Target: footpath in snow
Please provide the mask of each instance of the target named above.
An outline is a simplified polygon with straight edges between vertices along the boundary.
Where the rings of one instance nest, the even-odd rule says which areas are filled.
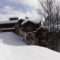
[[[32,46],[34,45],[28,46],[23,42],[21,37],[12,32],[2,32],[4,33],[0,33],[0,60],[60,60],[60,53],[50,50],[47,48],[42,47],[38,46]]]

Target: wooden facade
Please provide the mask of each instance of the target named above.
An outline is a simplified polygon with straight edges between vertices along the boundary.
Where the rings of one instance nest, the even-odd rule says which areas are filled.
[[[0,32],[15,32],[15,28],[0,28]]]
[[[5,24],[0,24],[0,28],[11,28],[15,26],[15,23],[3,23]]]
[[[16,30],[12,28],[14,28],[16,23],[1,23],[0,26],[0,32],[4,32],[7,31],[5,32],[9,31],[13,31]]]
[[[36,30],[39,26],[39,24],[36,24],[30,21],[28,21],[22,25],[23,27],[22,31],[23,30],[25,32],[31,32]]]
[[[50,40],[50,45],[51,45],[53,50],[58,51],[60,51],[60,31],[56,31],[58,32],[50,32],[50,38],[51,42]]]
[[[29,21],[25,22],[23,25],[22,23],[22,28],[24,40],[27,44],[34,44],[35,34],[32,32],[35,31],[39,26],[39,24],[35,24],[34,22]]]
[[[19,26],[18,21],[15,25],[15,33],[19,34]]]
[[[45,27],[40,27],[40,28],[36,30],[35,36],[37,40],[37,45],[43,46],[47,46],[48,42],[48,29],[44,28]]]

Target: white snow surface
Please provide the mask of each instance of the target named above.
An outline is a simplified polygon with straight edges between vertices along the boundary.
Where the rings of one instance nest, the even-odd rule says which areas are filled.
[[[4,33],[0,33],[0,60],[60,60],[60,53],[50,50],[50,49],[38,46],[31,45],[27,45],[22,41],[22,37],[19,36],[12,32],[2,32]]]

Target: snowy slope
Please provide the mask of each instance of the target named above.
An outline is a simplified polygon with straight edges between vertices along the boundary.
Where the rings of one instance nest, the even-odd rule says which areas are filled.
[[[6,32],[4,33],[0,33],[0,60],[60,60],[60,53],[58,53],[54,51],[50,50],[47,48],[36,46],[30,45],[32,46],[28,46],[21,40],[23,39],[15,34],[16,33],[10,32]]]

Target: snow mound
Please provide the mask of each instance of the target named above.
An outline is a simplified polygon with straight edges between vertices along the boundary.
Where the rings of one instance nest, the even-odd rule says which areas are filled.
[[[38,46],[31,45],[27,45],[23,42],[21,37],[12,32],[6,32],[4,33],[0,33],[0,60],[60,60],[60,53],[50,50],[50,49]]]

